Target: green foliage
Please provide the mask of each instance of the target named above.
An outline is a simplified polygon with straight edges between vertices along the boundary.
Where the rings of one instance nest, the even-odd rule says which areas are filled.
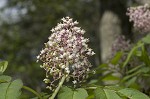
[[[123,52],[120,52],[116,53],[116,54],[112,60],[111,59],[110,63],[116,65],[119,61],[122,56],[123,56]]]
[[[21,89],[23,85],[22,81],[19,79],[12,81],[12,78],[9,76],[4,75],[0,75],[0,99],[19,99],[19,97],[21,94]],[[0,63],[0,72],[2,73],[6,70],[8,63],[7,61],[3,61],[1,62]]]
[[[150,44],[150,35],[148,35],[142,39],[143,42],[147,44]]]
[[[0,75],[3,74],[4,71],[6,70],[8,63],[7,61],[0,61]]]
[[[10,76],[2,75],[0,77],[0,83],[9,82],[11,81],[11,77]]]
[[[0,99],[18,99],[21,94],[21,89],[23,85],[22,81],[19,79],[12,81],[11,82],[11,77],[9,76],[1,75],[0,78]]]
[[[94,91],[95,99],[107,99],[106,96],[106,95],[103,89],[102,88],[98,88]]]
[[[119,90],[118,92],[130,99],[150,99],[149,97],[137,90],[128,88],[124,88],[126,89]]]
[[[3,83],[0,84],[0,99],[18,99],[21,94],[20,88],[21,89],[23,85],[22,81],[18,79],[19,80],[15,80],[11,82]]]
[[[86,90],[82,88],[79,88],[74,90],[69,88],[65,86],[66,87],[62,87],[58,95],[58,99],[86,99],[87,96],[88,98],[88,94]]]
[[[119,89],[120,90],[116,89],[115,88],[114,86],[112,90],[112,88],[106,88],[108,87],[102,88],[103,87],[99,87],[97,88],[96,88],[94,92],[95,96],[95,98],[93,99],[129,99],[127,98],[132,99],[150,99],[149,97],[137,90],[129,88]]]
[[[139,98],[141,97],[145,97],[142,93],[140,94],[138,90],[144,90],[145,93],[147,93],[147,95],[150,95],[149,90],[150,92],[150,85],[149,87],[150,79],[150,62],[149,49],[150,35],[147,35],[147,36],[138,41],[136,44],[134,44],[132,49],[128,52],[120,52],[116,53],[116,55],[106,63],[101,64],[100,66],[95,69],[96,71],[96,73],[94,77],[93,75],[90,84],[94,84],[98,85],[100,84],[105,86],[106,85],[116,85],[121,86],[126,89],[123,89],[119,91],[113,95],[112,96],[115,96],[119,94],[119,98],[121,93],[124,97],[126,99],[127,97],[130,98],[130,95],[125,91],[129,91],[129,93],[131,93],[133,97],[130,99],[146,99],[144,98]],[[106,90],[102,88],[98,88],[96,91],[95,89],[95,95],[96,99],[100,99],[103,97],[105,99],[109,98],[109,96],[106,96]],[[126,57],[124,61],[121,61],[122,57]],[[133,88],[135,89],[127,89],[124,87],[128,87]],[[100,92],[101,93],[97,93],[99,89]],[[111,91],[109,91],[107,90],[108,91],[109,95]],[[134,94],[138,94],[137,96]],[[138,89],[137,90],[133,90],[136,89]],[[148,99],[148,96],[146,96],[147,97]],[[93,81],[94,79],[94,83]],[[112,92],[111,94],[113,94]],[[100,96],[101,98],[99,98]],[[139,95],[141,96],[138,96]],[[114,97],[111,97],[112,98]],[[115,99],[116,97],[114,98]]]

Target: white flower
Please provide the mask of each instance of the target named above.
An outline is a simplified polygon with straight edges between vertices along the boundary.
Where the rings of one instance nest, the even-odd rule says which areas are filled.
[[[86,32],[83,30],[81,30],[81,34],[84,34]]]
[[[78,83],[77,82],[75,79],[73,82],[72,80],[73,84],[74,84]]]
[[[42,54],[46,51],[42,50],[41,53]]]
[[[49,41],[47,42],[49,46],[53,46],[53,42]]]
[[[55,57],[56,53],[56,52],[54,52],[53,54]]]
[[[75,20],[74,25],[77,25],[79,23],[76,21]]]
[[[54,32],[56,30],[53,28],[52,27],[51,32]]]
[[[71,55],[69,55],[69,59],[72,59],[73,56]]]
[[[65,69],[67,74],[68,73],[69,75],[70,71],[69,68],[67,66]]]
[[[57,56],[55,59],[56,61],[60,59],[58,58]]]
[[[62,47],[58,50],[63,51],[64,51],[64,49]]]
[[[65,65],[63,65],[60,67],[64,69],[65,67]]]
[[[41,57],[38,55],[37,58],[38,59]]]

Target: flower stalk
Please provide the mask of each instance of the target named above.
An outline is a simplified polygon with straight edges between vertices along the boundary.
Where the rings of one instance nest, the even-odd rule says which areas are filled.
[[[62,86],[67,76],[68,75],[64,75],[59,83],[57,88],[55,90],[52,95],[49,99],[54,99]]]
[[[32,89],[26,86],[23,86],[22,88],[36,95],[39,99],[43,99],[41,95],[39,93]]]

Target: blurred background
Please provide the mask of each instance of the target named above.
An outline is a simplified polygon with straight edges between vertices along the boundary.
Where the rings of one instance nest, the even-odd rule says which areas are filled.
[[[150,3],[150,0],[92,0],[0,0],[0,60],[5,60],[9,61],[9,66],[5,74],[11,75],[15,78],[21,78],[25,85],[29,86],[39,91],[46,87],[43,82],[44,76],[45,78],[44,70],[40,68],[40,64],[36,63],[36,57],[44,46],[44,42],[48,42],[48,36],[51,34],[50,29],[55,26],[56,26],[62,17],[69,16],[78,21],[80,27],[86,30],[85,37],[90,38],[89,46],[95,51],[96,55],[91,58],[92,65],[95,67],[100,65],[101,63],[106,61],[111,54],[111,50],[110,50],[114,40],[115,40],[117,35],[123,35],[132,42],[137,41],[135,36],[136,32],[132,27],[132,23],[130,23],[128,18],[126,15],[127,8],[130,6],[134,6],[147,3]]]

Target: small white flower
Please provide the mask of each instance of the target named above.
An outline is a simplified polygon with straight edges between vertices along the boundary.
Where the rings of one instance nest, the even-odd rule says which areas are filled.
[[[80,22],[75,21],[74,24],[76,25]]]
[[[69,75],[70,71],[69,68],[67,66],[65,69],[67,74],[68,73]]]
[[[38,55],[37,58],[38,59],[41,57]]]
[[[46,78],[43,80],[45,83],[49,83],[50,81],[50,80]]]
[[[64,49],[62,47],[58,50],[63,51],[64,51]]]
[[[53,28],[52,27],[51,32],[54,32],[56,30]]]
[[[64,52],[63,56],[66,56],[68,54]]]
[[[56,53],[56,52],[54,52],[53,54],[55,57]]]
[[[91,55],[95,55],[96,54],[92,51]]]
[[[75,79],[73,82],[72,80],[73,84],[74,84],[78,83],[77,82]]]
[[[69,33],[69,30],[66,30],[66,33]]]
[[[72,59],[73,56],[71,55],[69,55],[69,59]]]
[[[85,39],[83,39],[82,42],[84,43],[88,40]]]
[[[65,21],[66,21],[66,19],[64,17],[60,20]]]
[[[46,51],[42,50],[41,53],[42,54]]]
[[[52,90],[52,87],[48,86],[46,88],[50,90]]]
[[[51,46],[54,44],[50,41],[48,41],[48,45]]]
[[[88,52],[85,54],[90,55],[91,55],[91,52]]]
[[[73,45],[70,43],[67,45],[71,47]]]
[[[65,65],[63,65],[60,67],[64,69],[65,67]]]
[[[58,57],[63,58],[64,56],[62,54]]]
[[[57,56],[55,59],[56,61],[60,59],[58,58]]]
[[[81,34],[84,34],[86,32],[83,30],[81,30]]]
[[[60,35],[61,34],[65,33],[65,29],[64,29],[60,31]]]

